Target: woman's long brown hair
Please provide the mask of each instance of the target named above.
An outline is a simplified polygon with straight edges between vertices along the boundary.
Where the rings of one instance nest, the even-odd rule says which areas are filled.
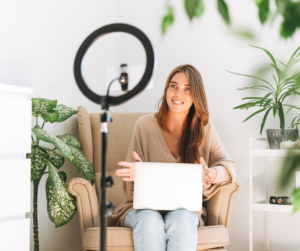
[[[190,92],[193,100],[193,104],[190,108],[187,118],[184,124],[182,135],[179,141],[179,157],[181,163],[200,163],[200,155],[199,148],[204,137],[204,126],[208,123],[209,119],[209,114],[207,100],[205,91],[201,75],[196,68],[191,65],[187,64],[176,67],[169,75],[166,83],[163,96],[158,103],[158,107],[159,111],[155,114],[158,124],[163,131],[170,132],[166,125],[168,112],[169,108],[166,99],[166,95],[169,84],[172,78],[176,73],[183,72],[185,73],[189,81],[190,88]]]

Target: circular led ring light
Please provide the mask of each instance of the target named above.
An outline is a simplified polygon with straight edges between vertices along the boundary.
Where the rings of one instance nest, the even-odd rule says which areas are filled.
[[[146,87],[151,78],[153,72],[154,64],[154,51],[150,41],[146,35],[140,30],[133,26],[126,24],[119,23],[115,23],[101,27],[89,35],[83,42],[78,50],[75,58],[74,67],[74,73],[76,82],[79,88],[85,96],[94,102],[98,104],[104,104],[100,101],[106,100],[106,96],[96,94],[92,90],[88,88],[82,76],[81,70],[81,66],[83,58],[86,52],[91,45],[98,39],[107,34],[114,32],[123,32],[128,33],[136,37],[142,44],[145,50],[146,54],[146,67],[143,75],[141,79],[137,85],[130,91],[122,95],[118,96],[109,96],[105,103],[112,106],[121,104],[143,91]]]

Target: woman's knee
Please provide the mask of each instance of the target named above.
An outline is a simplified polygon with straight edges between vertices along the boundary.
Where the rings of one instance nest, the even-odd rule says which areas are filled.
[[[166,214],[165,216],[165,220],[166,224],[177,224],[182,226],[187,224],[188,225],[195,225],[195,227],[198,227],[199,225],[199,219],[196,213],[192,211],[190,211],[183,209],[179,209],[177,210],[171,211]]]
[[[141,210],[137,210],[133,209],[131,213],[131,210],[129,213],[131,218],[133,222],[133,227],[135,227],[138,225],[143,228],[152,229],[150,228],[157,229],[158,226],[164,226],[164,221],[162,216],[158,211],[152,210],[146,210],[148,209]]]

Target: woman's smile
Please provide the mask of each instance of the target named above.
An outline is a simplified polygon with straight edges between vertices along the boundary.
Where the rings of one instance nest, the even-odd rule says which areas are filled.
[[[175,100],[172,100],[173,103],[177,105],[181,105],[185,103],[184,102]]]

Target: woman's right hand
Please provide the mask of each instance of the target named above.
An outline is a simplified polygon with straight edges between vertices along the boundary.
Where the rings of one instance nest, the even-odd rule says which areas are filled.
[[[117,169],[115,172],[115,175],[118,176],[126,176],[121,180],[128,181],[134,181],[134,174],[135,166],[135,162],[127,162],[122,161],[118,162],[118,165],[128,167],[128,168],[121,169]],[[138,162],[142,162],[142,161],[138,155],[134,150],[132,154],[137,163]]]

